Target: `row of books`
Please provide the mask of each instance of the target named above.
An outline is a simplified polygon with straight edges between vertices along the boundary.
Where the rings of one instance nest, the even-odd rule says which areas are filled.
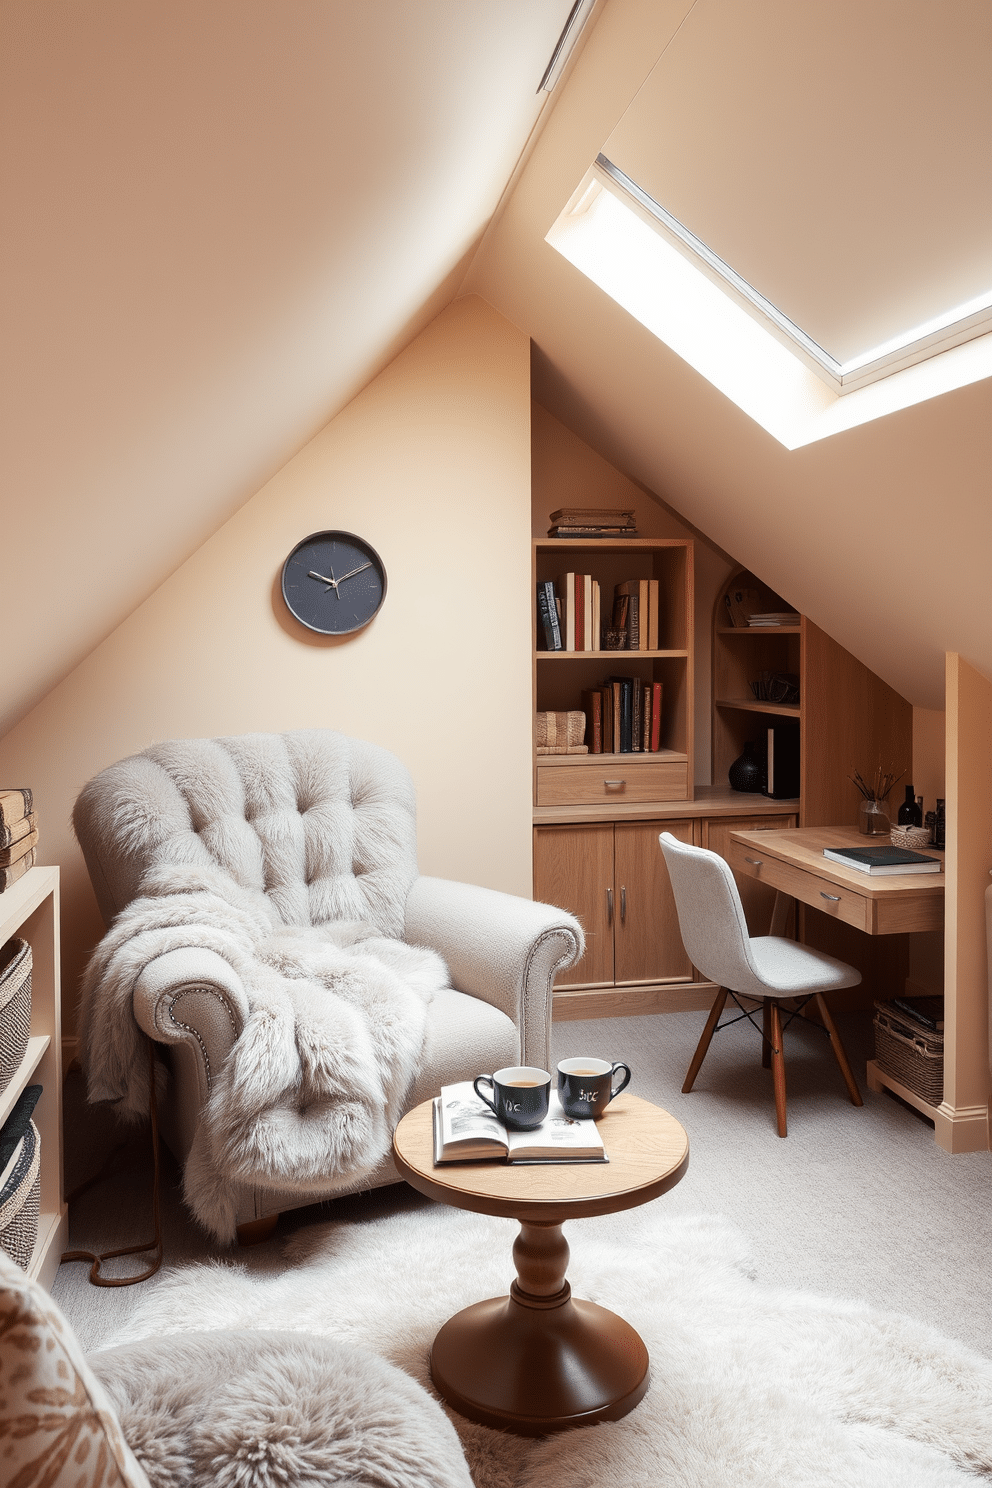
[[[582,691],[583,710],[586,715],[586,742],[590,753],[660,752],[661,731],[663,685],[659,682],[647,682],[637,677],[610,677],[600,686]]]
[[[548,537],[604,538],[609,537],[631,538],[637,535],[634,509],[562,508],[549,514],[552,525],[548,530]]]
[[[552,580],[540,581],[537,586],[538,648],[549,651],[597,651],[603,649],[637,651],[657,651],[659,647],[659,583],[658,579],[636,578],[624,580],[615,585],[607,623],[603,619],[601,585],[592,575],[567,572]],[[606,629],[623,636],[623,645],[602,646]]]
[[[30,788],[0,788],[0,893],[8,888],[34,865],[38,838],[37,817],[33,810],[33,796]]]

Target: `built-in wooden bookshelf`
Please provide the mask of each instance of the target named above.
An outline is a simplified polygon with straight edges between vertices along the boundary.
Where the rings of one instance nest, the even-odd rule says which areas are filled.
[[[533,543],[533,595],[540,580],[558,581],[565,572],[588,573],[599,581],[602,598],[602,625],[607,624],[616,585],[628,579],[656,579],[659,593],[659,647],[653,650],[602,650],[595,636],[596,650],[539,651],[536,601],[534,608],[534,649],[533,694],[535,712],[581,709],[583,690],[595,687],[611,676],[637,676],[645,683],[662,683],[660,752],[535,757],[534,804],[568,804],[573,777],[577,803],[588,803],[597,795],[606,801],[691,799],[693,794],[693,543],[687,539],[545,539]]]
[[[0,945],[15,936],[27,941],[32,947],[32,987],[29,1043],[21,1065],[0,1097],[0,1125],[6,1120],[26,1085],[40,1084],[44,1090],[32,1116],[39,1133],[41,1150],[40,1209],[37,1239],[27,1273],[50,1290],[68,1239],[68,1215],[63,1193],[62,1077],[59,930],[59,869],[52,867],[33,867],[0,896]]]

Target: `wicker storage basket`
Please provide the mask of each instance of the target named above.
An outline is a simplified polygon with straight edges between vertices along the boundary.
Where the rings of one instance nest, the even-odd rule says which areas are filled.
[[[32,954],[30,945],[26,941],[16,938],[7,942],[0,950],[0,1094],[5,1090],[22,1062],[28,1043],[30,1031]]]
[[[887,1002],[876,1001],[874,1021],[876,1060],[881,1069],[900,1081],[929,1104],[938,1106],[943,1098],[943,1068],[944,1032],[930,1030]]]
[[[37,1128],[31,1120],[25,1133],[19,1156],[11,1173],[0,1194],[0,1246],[22,1269],[28,1269],[36,1242],[39,1222],[41,1178],[41,1139]]]

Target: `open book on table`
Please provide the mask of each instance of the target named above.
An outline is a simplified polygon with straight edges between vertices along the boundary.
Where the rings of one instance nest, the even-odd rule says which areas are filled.
[[[433,1106],[435,1166],[447,1162],[487,1159],[503,1160],[512,1164],[581,1163],[610,1161],[594,1119],[575,1120],[565,1115],[555,1092],[551,1093],[549,1112],[541,1126],[529,1131],[515,1131],[507,1129],[476,1094],[470,1081],[443,1086]]]

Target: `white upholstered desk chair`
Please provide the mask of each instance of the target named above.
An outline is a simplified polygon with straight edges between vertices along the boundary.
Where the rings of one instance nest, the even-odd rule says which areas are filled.
[[[779,1137],[786,1137],[786,1090],[782,1035],[782,1001],[797,1003],[787,1009],[786,1026],[811,999],[815,1001],[853,1104],[861,1106],[862,1099],[823,993],[859,984],[862,976],[854,967],[778,935],[751,937],[731,867],[716,853],[683,843],[666,832],[658,838],[668,867],[684,946],[694,966],[720,987],[682,1087],[684,1093],[691,1091],[729,995],[737,1006],[741,1016],[753,1020],[748,1002],[762,1002],[763,1066],[772,1068]]]

